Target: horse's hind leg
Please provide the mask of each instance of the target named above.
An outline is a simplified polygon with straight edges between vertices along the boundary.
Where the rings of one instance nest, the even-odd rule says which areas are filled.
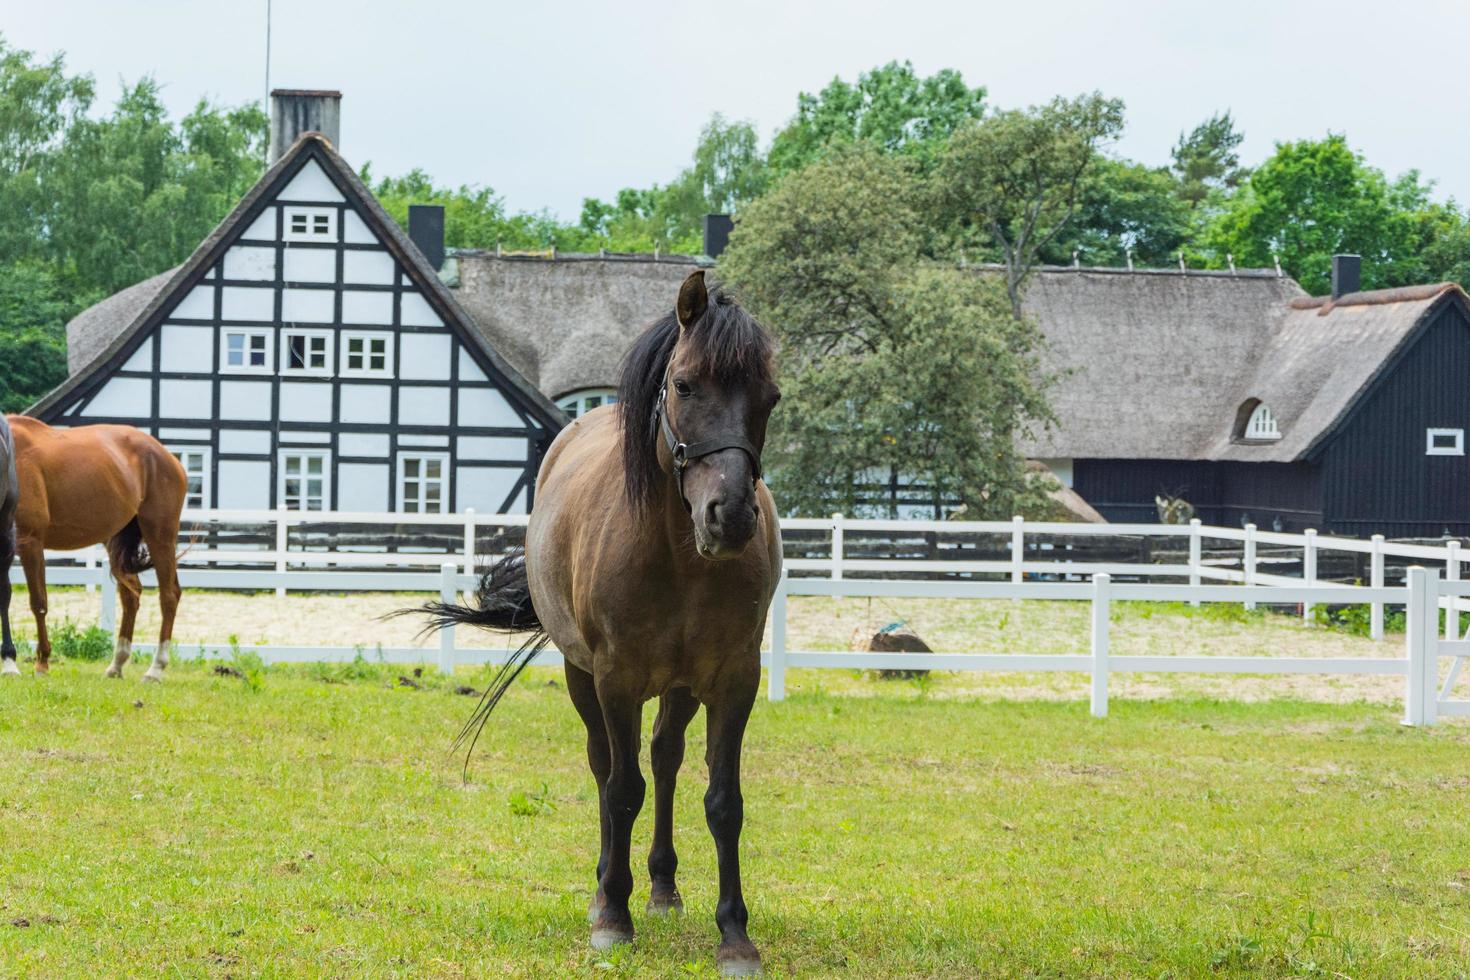
[[[122,676],[124,666],[130,659],[136,619],[141,599],[141,583],[137,574],[114,569],[113,573],[116,583],[121,611],[113,661],[104,673],[108,677],[117,678]]]
[[[564,668],[569,694],[587,730],[587,757],[597,786],[599,802],[600,850],[596,873],[599,884],[589,907],[589,922],[596,922],[604,904],[600,888],[601,879],[606,869],[609,851],[610,831],[606,801],[606,785],[611,767],[610,749],[601,707],[598,702],[592,675],[567,662]]]
[[[686,729],[700,705],[687,688],[678,688],[661,697],[651,743],[651,762],[654,779],[654,829],[648,864],[652,885],[648,911],[655,915],[682,910],[683,904],[676,886],[675,877],[678,862],[673,840],[673,815],[676,781],[684,757]]]
[[[597,677],[596,691],[607,732],[611,763],[605,794],[609,833],[606,863],[600,879],[601,912],[592,927],[591,941],[594,948],[601,949],[634,940],[634,930],[628,904],[633,884],[630,862],[631,835],[634,823],[644,801],[646,783],[639,768],[639,749],[641,722],[641,700],[637,692],[624,689],[613,674]]]
[[[161,625],[158,643],[151,665],[142,677],[144,681],[158,682],[163,680],[164,672],[168,665],[172,631],[181,594],[177,573],[178,521],[176,511],[171,520],[151,521],[140,514],[140,528],[151,557],[157,579],[161,616]]]
[[[17,651],[13,640],[10,619],[10,607],[12,596],[10,573],[16,550],[15,530],[13,522],[0,531],[0,577],[0,674],[16,675],[20,673],[16,662]]]
[[[36,624],[37,637],[36,648],[36,672],[42,674],[49,673],[49,657],[51,646],[46,625],[47,607],[47,592],[45,576],[44,548],[39,543],[21,543],[20,556],[27,584],[29,602]]]

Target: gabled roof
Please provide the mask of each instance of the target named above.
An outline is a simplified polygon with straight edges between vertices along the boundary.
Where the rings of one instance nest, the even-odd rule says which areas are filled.
[[[175,299],[195,285],[307,161],[315,159],[404,269],[439,316],[512,387],[511,395],[542,425],[554,430],[565,424],[565,417],[556,406],[493,348],[417,249],[321,133],[310,132],[302,134],[181,266],[128,288],[85,311],[68,324],[69,364],[74,371],[68,379],[25,411],[36,417],[63,404],[74,393],[104,379],[130,351],[135,339],[150,332],[171,308]]]
[[[1283,437],[1267,445],[1234,443],[1233,415],[1206,448],[1206,458],[1245,461],[1287,462],[1312,457],[1380,378],[1390,371],[1399,356],[1440,309],[1451,302],[1466,309],[1467,296],[1458,284],[1446,283],[1347,294],[1334,301],[1327,297],[1294,299],[1250,372],[1232,393],[1236,408],[1254,398],[1270,406]]]

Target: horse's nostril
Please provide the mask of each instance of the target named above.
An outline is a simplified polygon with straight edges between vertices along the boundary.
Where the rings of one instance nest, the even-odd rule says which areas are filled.
[[[707,524],[713,527],[719,525],[721,508],[718,501],[711,501],[707,504],[705,515]]]

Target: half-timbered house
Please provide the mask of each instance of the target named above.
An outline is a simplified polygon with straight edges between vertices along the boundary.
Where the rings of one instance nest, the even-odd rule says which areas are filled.
[[[73,375],[28,412],[56,426],[118,421],[146,429],[174,451],[189,473],[191,507],[420,512],[526,512],[530,507],[540,454],[566,419],[556,406],[493,349],[440,280],[437,271],[388,216],[339,154],[335,130],[339,93],[275,91],[274,165],[184,264],[112,297],[78,317],[68,328]]]

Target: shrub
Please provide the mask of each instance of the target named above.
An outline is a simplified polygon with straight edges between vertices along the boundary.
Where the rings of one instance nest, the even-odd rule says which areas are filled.
[[[50,631],[54,653],[60,657],[85,661],[101,661],[111,657],[114,650],[113,637],[98,625],[93,624],[84,630],[70,619],[65,619]]]

